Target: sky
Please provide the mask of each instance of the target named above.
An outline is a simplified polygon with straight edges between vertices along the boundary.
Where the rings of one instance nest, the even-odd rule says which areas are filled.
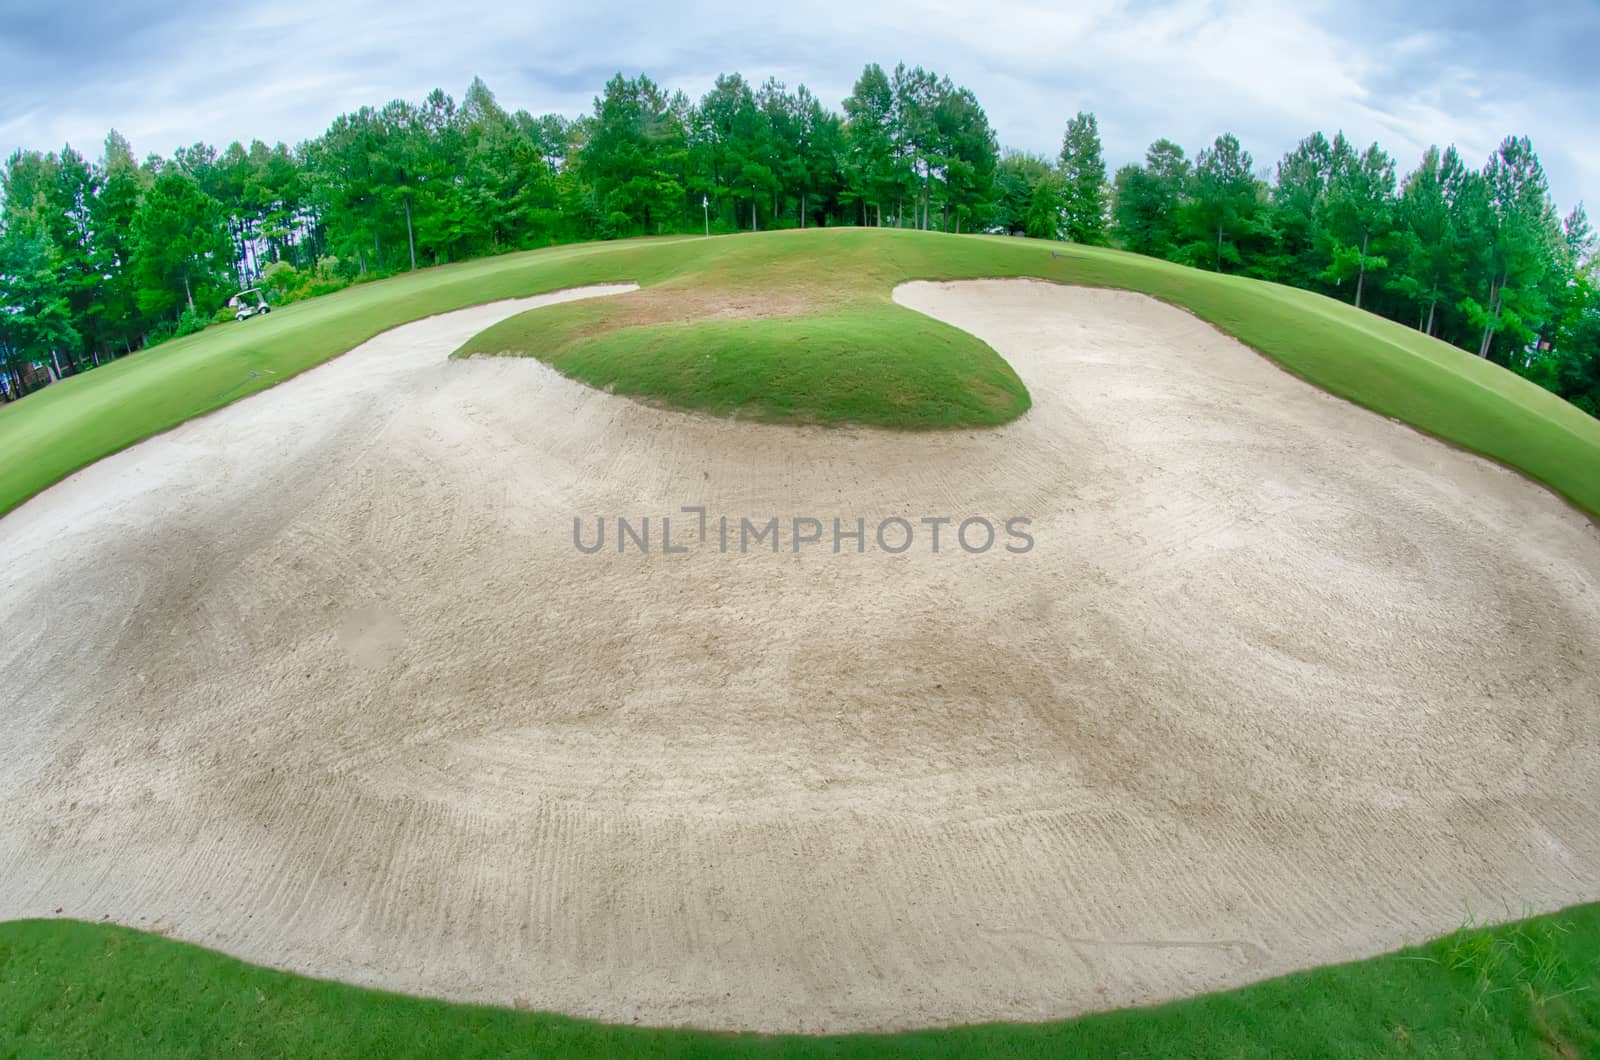
[[[1580,200],[1600,203],[1600,0],[1534,0],[1525,6],[1479,0],[1062,0],[1058,3],[954,0],[810,0],[773,6],[685,1],[652,5],[595,0],[529,1],[515,11],[503,0],[437,0],[424,6],[389,0],[272,0],[239,5],[194,0],[0,1],[0,150],[74,148],[97,158],[109,127],[130,138],[139,157],[203,140],[223,147],[233,139],[296,142],[315,136],[339,113],[397,98],[417,100],[437,86],[459,99],[474,76],[482,76],[507,110],[584,113],[612,73],[641,74],[698,99],[721,71],[805,85],[836,110],[866,63],[923,65],[976,92],[1004,146],[1055,155],[1067,119],[1081,109],[1097,114],[1109,167],[1140,159],[1149,142],[1164,135],[1194,152],[1231,130],[1265,169],[1310,131],[1343,132],[1360,146],[1377,140],[1406,172],[1429,144],[1456,144],[1470,164],[1480,166],[1506,134],[1530,135],[1563,213]]]

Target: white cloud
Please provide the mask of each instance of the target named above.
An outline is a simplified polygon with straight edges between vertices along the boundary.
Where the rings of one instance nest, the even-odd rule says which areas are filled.
[[[805,84],[836,107],[865,63],[904,60],[936,69],[977,92],[1005,144],[1054,155],[1066,119],[1079,108],[1096,111],[1112,164],[1137,159],[1151,140],[1166,135],[1194,152],[1223,130],[1234,131],[1261,164],[1271,164],[1304,134],[1342,129],[1356,142],[1380,141],[1406,169],[1429,143],[1455,142],[1477,164],[1507,132],[1533,135],[1563,206],[1600,191],[1600,122],[1557,72],[1481,60],[1504,42],[1462,27],[1419,0],[1411,25],[1393,25],[1407,14],[1377,3],[1289,5],[1269,0],[1089,0],[1079,3],[973,4],[968,0],[866,4],[827,0],[763,9],[757,5],[690,2],[648,8],[602,0],[568,6],[515,8],[481,0],[406,9],[394,2],[281,0],[223,16],[206,9],[144,16],[145,33],[120,30],[123,40],[85,38],[85,21],[62,18],[59,39],[31,42],[51,55],[0,63],[0,93],[13,113],[0,123],[0,148],[57,146],[69,140],[91,155],[112,125],[131,138],[137,151],[170,151],[180,144],[254,137],[293,142],[318,134],[336,113],[398,97],[415,99],[437,85],[458,96],[473,75],[482,75],[507,106],[572,114],[585,110],[611,71],[641,72],[698,97],[719,71]],[[1366,13],[1389,20],[1365,30]]]

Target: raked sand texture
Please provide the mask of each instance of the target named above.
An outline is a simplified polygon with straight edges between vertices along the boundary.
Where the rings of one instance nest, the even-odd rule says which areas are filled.
[[[1134,294],[1017,281],[905,285],[898,300],[983,337],[1014,365],[1033,393],[1033,411],[998,431],[911,434],[760,426],[662,410],[588,389],[529,359],[447,361],[448,351],[492,321],[560,296],[483,306],[406,325],[292,381],[97,463],[0,519],[0,917],[107,917],[276,966],[405,991],[650,1023],[818,1032],[1050,1017],[1195,993],[1394,947],[1461,923],[1600,897],[1600,535],[1587,519],[1527,479],[1319,392],[1183,312]],[[651,553],[575,550],[573,517],[671,515],[685,505],[717,515],[855,517],[1030,516],[1033,551],[848,551]]]

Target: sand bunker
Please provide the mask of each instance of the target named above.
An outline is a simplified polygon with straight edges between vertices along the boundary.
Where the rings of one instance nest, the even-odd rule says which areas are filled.
[[[902,287],[900,301],[982,336],[1014,365],[1033,392],[1033,411],[999,431],[924,434],[754,426],[657,409],[574,384],[532,360],[446,361],[449,350],[489,323],[551,298],[484,306],[407,325],[293,381],[100,462],[0,519],[0,725],[0,918],[63,914],[159,930],[265,963],[387,988],[627,1021],[815,1031],[1054,1017],[1226,987],[1315,963],[1368,955],[1462,922],[1600,897],[1600,536],[1586,519],[1525,478],[1318,392],[1186,314],[1138,295],[1017,281]],[[579,553],[572,519],[677,515],[683,505],[726,516],[866,519],[868,547],[771,549]],[[879,549],[872,528],[887,517],[1031,517],[1032,550]]]

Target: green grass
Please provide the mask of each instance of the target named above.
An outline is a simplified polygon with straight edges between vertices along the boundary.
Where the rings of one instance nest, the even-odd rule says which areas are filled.
[[[1600,513],[1600,422],[1507,371],[1404,327],[1319,295],[1112,251],[1017,239],[884,230],[838,229],[699,239],[681,238],[566,247],[449,266],[362,286],[157,347],[54,386],[0,410],[0,514],[79,467],[185,420],[283,380],[399,323],[476,303],[599,282],[633,280],[650,290],[616,299],[548,307],[502,323],[476,337],[459,352],[536,354],[572,376],[619,392],[691,408],[779,421],[856,422],[907,428],[995,424],[1027,409],[1026,389],[999,356],[972,336],[895,305],[889,295],[902,280],[1020,276],[1141,291],[1188,309],[1320,387],[1517,469],[1546,484],[1592,515]],[[780,296],[799,316],[694,320],[734,300],[753,304]]]
[[[974,336],[893,303],[892,287],[919,270],[931,276],[978,275],[1027,263],[1001,263],[994,253],[1005,245],[883,230],[831,230],[712,240],[675,247],[671,255],[683,265],[650,289],[618,298],[537,309],[492,326],[463,345],[456,355],[533,355],[577,379],[618,393],[700,411],[785,423],[858,423],[896,429],[995,426],[1020,416],[1031,404],[1024,384],[1001,357]],[[780,315],[751,318],[728,314],[749,313],[776,304]],[[1050,261],[1035,245],[1027,258]]]
[[[1427,945],[1364,961],[1317,969],[1198,999],[1039,1024],[993,1024],[895,1034],[824,1037],[736,1035],[609,1025],[542,1013],[460,1005],[380,992],[259,968],[205,949],[114,926],[59,920],[18,921],[0,925],[0,1057],[391,1057],[624,1056],[679,1057],[1376,1057],[1580,1057],[1600,1054],[1600,904],[1486,929],[1466,929]]]
[[[595,386],[687,407],[781,421],[858,422],[897,428],[989,425],[1010,419],[1027,408],[1026,393],[979,340],[893,304],[891,290],[906,280],[1030,276],[1060,282],[1138,290],[1189,310],[1321,388],[1518,469],[1547,484],[1590,514],[1600,514],[1600,422],[1511,372],[1392,322],[1322,296],[1273,284],[1211,273],[1115,251],[1000,237],[961,237],[893,230],[842,229],[681,243],[661,251],[675,263],[659,275],[660,291],[535,310],[493,326],[463,345],[458,354],[530,353]],[[810,309],[805,316],[659,323],[627,302],[653,295],[657,311],[671,306],[669,295],[711,306],[782,296]]]
[[[858,423],[898,428],[933,428],[998,425],[1018,416],[1030,406],[1026,389],[1007,363],[968,334],[892,305],[887,311],[854,309],[810,316],[621,328],[551,343],[543,333],[551,323],[535,311],[479,335],[465,350],[484,342],[494,348],[538,349],[546,361],[567,375],[615,392],[685,408],[777,422]],[[589,316],[583,311],[562,315],[567,322]]]

